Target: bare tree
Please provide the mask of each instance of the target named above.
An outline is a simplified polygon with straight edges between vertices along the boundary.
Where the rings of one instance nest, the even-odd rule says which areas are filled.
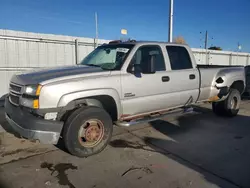
[[[180,44],[186,44],[186,42],[184,38],[185,37],[179,36],[178,36],[174,38],[174,42]]]

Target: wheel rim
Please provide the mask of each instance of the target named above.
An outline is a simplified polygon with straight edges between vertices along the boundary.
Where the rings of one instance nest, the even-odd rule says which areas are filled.
[[[93,147],[99,144],[103,138],[104,134],[104,126],[102,122],[100,120],[96,119],[92,119],[85,121],[85,122],[80,128],[78,134],[78,139],[80,143],[83,147]]]
[[[231,109],[236,109],[238,104],[238,100],[237,97],[233,97],[231,101]]]

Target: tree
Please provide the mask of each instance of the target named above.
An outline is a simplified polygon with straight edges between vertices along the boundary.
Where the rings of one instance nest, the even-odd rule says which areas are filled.
[[[221,51],[223,49],[221,47],[213,46],[211,46],[211,47],[207,49],[212,50],[217,50]]]
[[[184,38],[185,37],[179,36],[175,38],[174,37],[174,42],[180,44],[186,44],[186,42]]]

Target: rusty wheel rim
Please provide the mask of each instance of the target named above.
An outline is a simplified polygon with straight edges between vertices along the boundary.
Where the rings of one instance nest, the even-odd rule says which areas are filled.
[[[87,120],[80,128],[78,134],[78,139],[80,143],[83,147],[94,147],[99,144],[102,140],[104,135],[104,126],[102,122],[100,120],[96,119],[89,119],[91,120]]]

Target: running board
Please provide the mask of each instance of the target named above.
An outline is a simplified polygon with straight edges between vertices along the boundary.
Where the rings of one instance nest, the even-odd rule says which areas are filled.
[[[157,120],[164,118],[173,117],[173,116],[182,115],[186,114],[193,113],[193,108],[189,107],[191,108],[179,109],[177,110],[173,110],[165,114],[160,115],[151,117],[150,116],[146,118],[136,120],[126,121],[116,121],[115,123],[117,126],[126,127],[132,126],[140,124],[146,123]]]

